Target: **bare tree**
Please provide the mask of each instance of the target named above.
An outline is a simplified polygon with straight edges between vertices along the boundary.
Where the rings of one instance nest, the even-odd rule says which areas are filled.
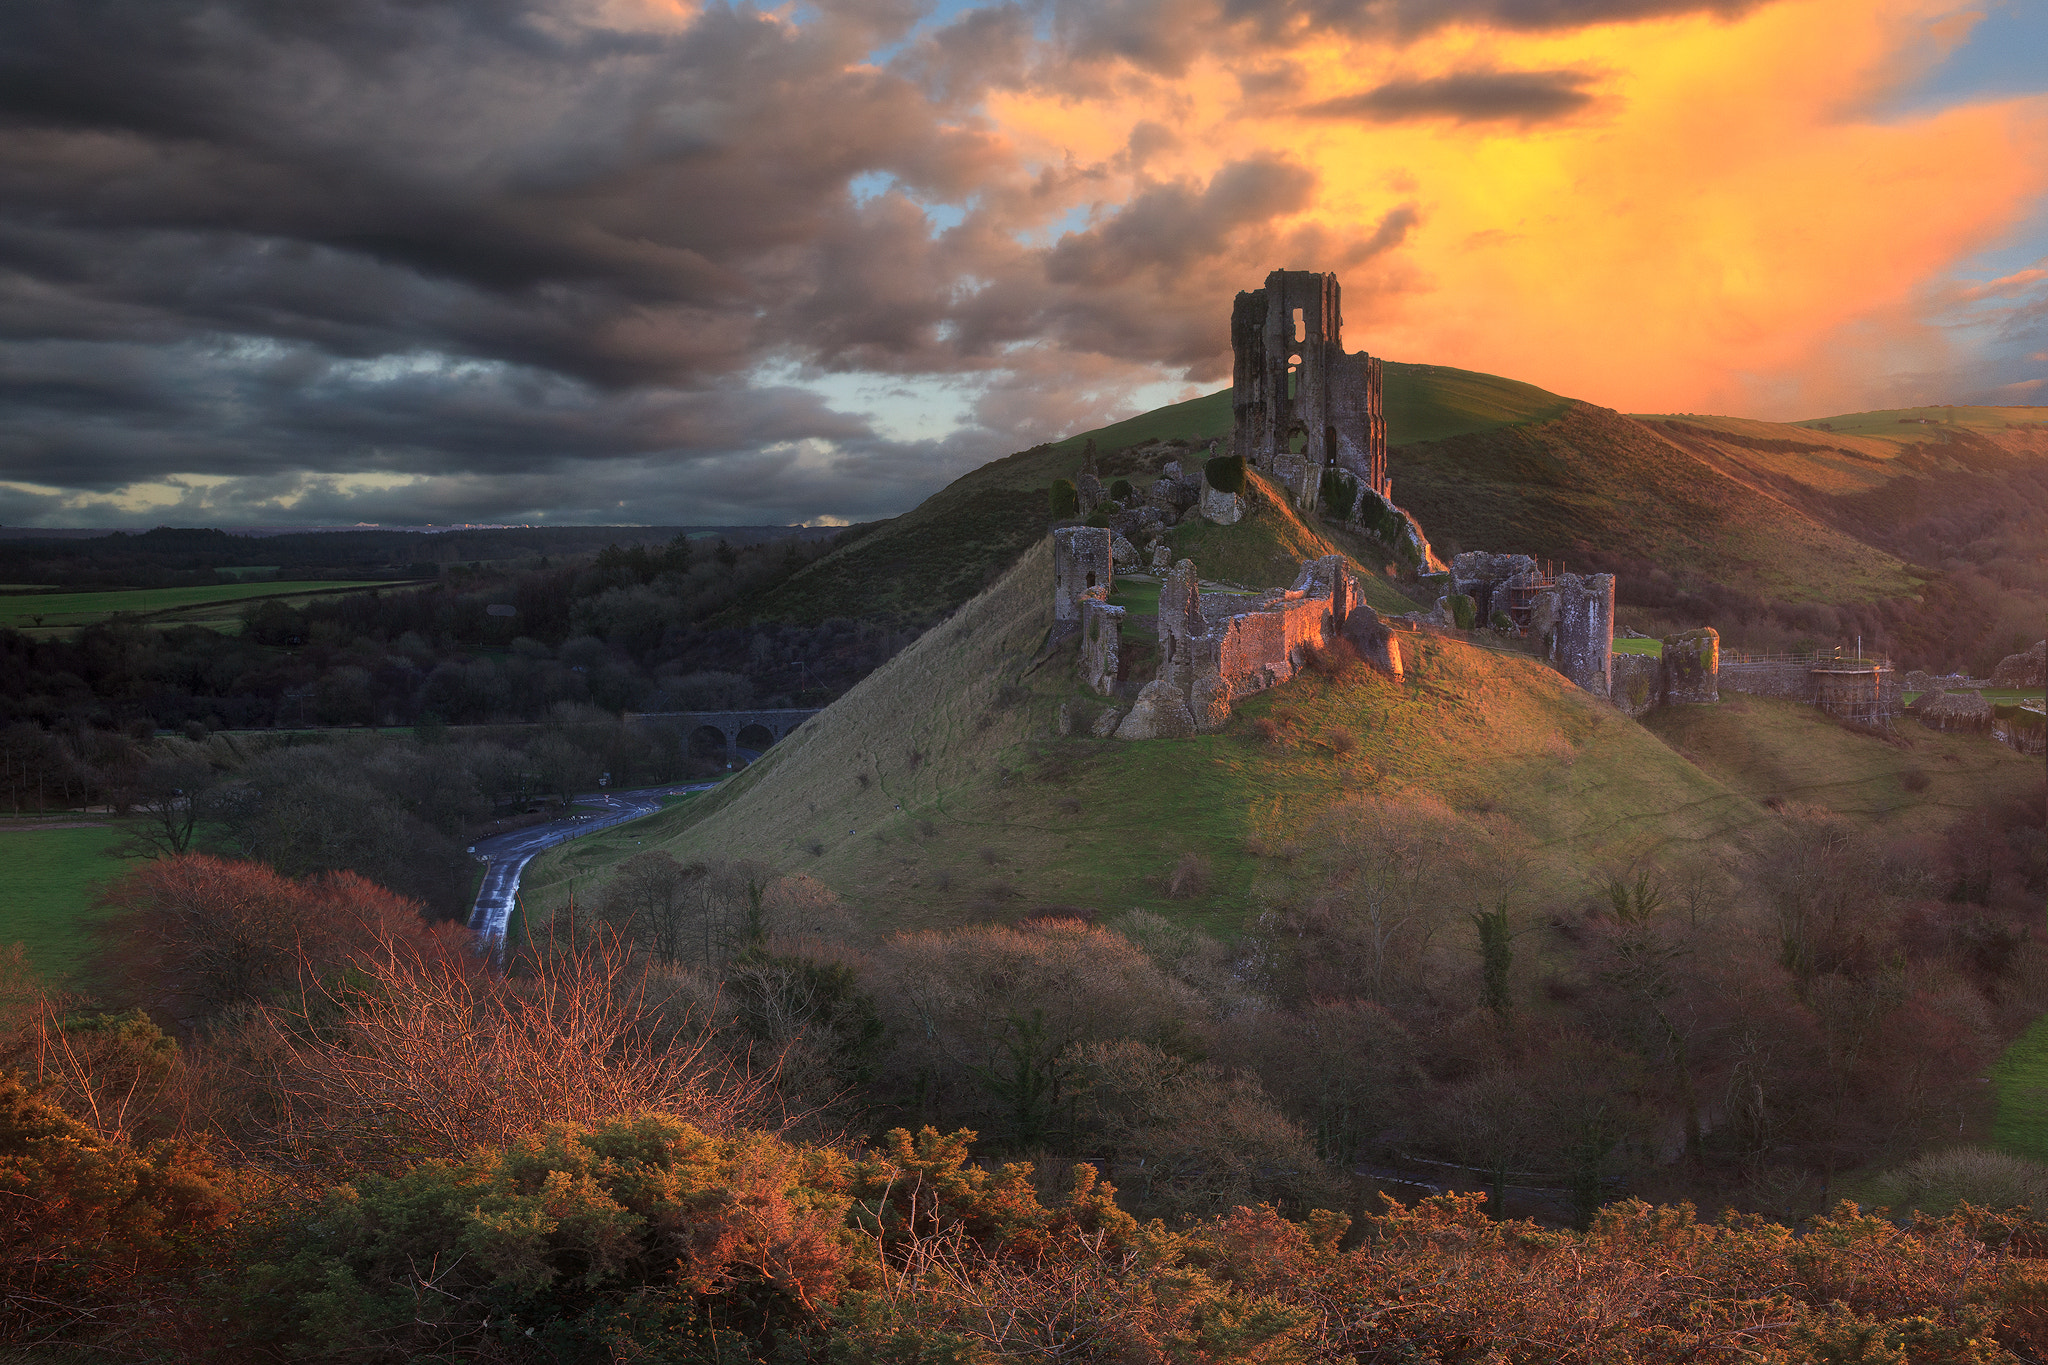
[[[204,816],[208,796],[219,780],[219,774],[200,752],[181,752],[198,746],[182,745],[177,749],[162,749],[152,755],[134,778],[128,793],[133,809],[141,818],[130,826],[130,850],[154,856],[178,856],[190,851],[199,822]]]

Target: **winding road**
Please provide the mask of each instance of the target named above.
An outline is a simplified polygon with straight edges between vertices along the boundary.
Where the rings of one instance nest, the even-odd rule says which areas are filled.
[[[561,843],[657,813],[662,807],[660,797],[710,790],[716,782],[646,788],[577,798],[573,806],[591,808],[562,818],[478,841],[470,851],[488,865],[468,922],[471,929],[495,948],[502,941],[525,866],[538,854]]]

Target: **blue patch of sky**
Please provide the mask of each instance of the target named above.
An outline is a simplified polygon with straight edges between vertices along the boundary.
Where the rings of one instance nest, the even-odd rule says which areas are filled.
[[[1982,3],[1958,7],[1957,14],[1981,14],[1964,41],[1940,64],[1894,98],[1892,107],[1899,112],[1924,112],[1974,100],[2048,92],[2048,4],[2040,0],[1986,0]]]
[[[1982,0],[1956,8],[1955,14],[1979,14],[1966,37],[1945,59],[1894,95],[1886,111],[1900,117],[1922,116],[1965,103],[2048,93],[2048,4],[2041,0]],[[1935,318],[1975,357],[1970,367],[1991,384],[2030,380],[2041,374],[2037,332],[2008,329],[2015,300],[1964,303]],[[2043,200],[1992,244],[1955,266],[1956,277],[1981,284],[2041,266],[2048,257],[2048,199]]]
[[[900,40],[872,50],[868,55],[868,62],[878,66],[885,65],[905,50],[919,37],[949,24],[970,11],[993,7],[990,0],[940,0],[928,7],[918,23]],[[1034,24],[1037,35],[1042,41],[1050,36],[1050,6],[1042,6]]]
[[[1049,247],[1065,235],[1087,231],[1096,207],[1092,204],[1079,204],[1070,208],[1058,218],[1039,227],[1018,230],[1011,235],[1018,243],[1029,248]]]
[[[902,194],[921,209],[934,234],[959,226],[965,219],[972,206],[972,199],[962,204],[925,202],[900,184],[894,175],[883,171],[867,171],[852,177],[848,183],[848,190],[857,205],[864,205],[892,190]]]

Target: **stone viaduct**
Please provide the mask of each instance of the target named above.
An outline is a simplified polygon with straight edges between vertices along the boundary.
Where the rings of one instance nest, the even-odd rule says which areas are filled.
[[[770,744],[777,742],[819,712],[818,708],[770,708],[747,710],[687,712],[627,713],[628,723],[665,722],[674,724],[685,738],[699,729],[714,729],[725,737],[728,759],[737,758],[740,737],[746,730],[758,728],[768,733]]]

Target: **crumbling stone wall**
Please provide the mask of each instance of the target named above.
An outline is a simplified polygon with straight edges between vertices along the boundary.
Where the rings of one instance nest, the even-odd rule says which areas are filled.
[[[1911,710],[1924,727],[1942,731],[1982,732],[1991,728],[1994,718],[1994,707],[1978,691],[1948,692],[1938,690],[1919,696]]]
[[[1666,704],[1696,704],[1717,702],[1720,667],[1718,633],[1712,627],[1666,636],[1663,641],[1662,678]]]
[[[1305,665],[1310,651],[1332,647],[1340,637],[1351,641],[1366,661],[1398,678],[1401,672],[1398,653],[1385,626],[1365,603],[1358,583],[1339,555],[1305,561],[1293,586],[1257,596],[1202,603],[1192,561],[1182,560],[1162,592],[1160,622],[1162,660],[1172,660],[1175,672],[1161,674],[1186,701],[1196,727],[1206,730],[1222,725],[1234,700],[1291,679]]]
[[[1605,698],[1612,695],[1612,675],[1615,581],[1612,574],[1579,575],[1559,574],[1551,585],[1537,592],[1533,621],[1540,623],[1538,632],[1552,666],[1583,688]]]
[[[1528,555],[1472,551],[1455,555],[1450,565],[1451,595],[1464,594],[1472,597],[1476,608],[1476,620],[1483,624],[1490,621],[1493,611],[1507,606],[1507,589],[1511,581],[1525,576],[1533,579],[1537,573],[1537,562]]]
[[[1791,659],[1722,659],[1718,675],[1718,690],[1821,705],[1835,713],[1861,719],[1881,719],[1899,714],[1901,695],[1896,672],[1888,662],[1875,662],[1859,667],[1795,657]]]
[[[1081,600],[1081,674],[1084,684],[1100,695],[1109,696],[1117,692],[1121,669],[1120,654],[1120,632],[1126,616],[1125,608],[1106,603],[1108,588],[1100,586],[1087,590]]]
[[[1655,656],[1634,654],[1615,654],[1612,659],[1610,698],[1615,707],[1633,718],[1640,718],[1663,703],[1665,698],[1664,662]]]
[[[1660,706],[1718,702],[1719,634],[1711,628],[1675,634],[1664,638],[1662,656],[1614,653],[1611,662],[1611,702],[1625,713],[1637,719]]]
[[[1158,677],[1168,681],[1185,694],[1192,689],[1196,654],[1195,640],[1208,634],[1209,627],[1203,616],[1196,564],[1190,559],[1181,559],[1167,574],[1162,583],[1157,617],[1160,655]]]
[[[1106,590],[1113,584],[1113,562],[1111,534],[1109,528],[1085,527],[1061,527],[1054,531],[1054,630],[1077,628],[1081,617],[1081,599],[1088,589],[1100,586]]]
[[[1387,471],[1381,364],[1375,357],[1343,351],[1340,288],[1334,273],[1276,270],[1270,273],[1261,289],[1238,293],[1232,313],[1233,379],[1233,451],[1286,487],[1304,511],[1316,507],[1323,469],[1337,468],[1351,475],[1362,487],[1392,501]]]
[[[1775,661],[1723,660],[1719,676],[1720,690],[1806,702],[1812,699],[1810,664],[1804,660]]]

